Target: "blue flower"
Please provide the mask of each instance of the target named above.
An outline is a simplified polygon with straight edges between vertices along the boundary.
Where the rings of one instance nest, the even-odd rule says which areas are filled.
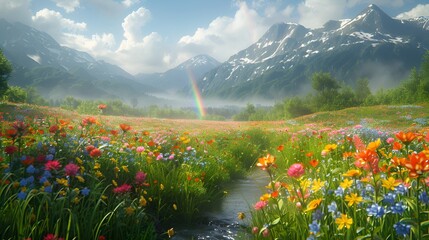
[[[52,193],[52,186],[48,186],[44,187],[44,192],[51,193]]]
[[[402,183],[400,184],[394,188],[396,189],[394,190],[396,194],[405,195],[408,191],[408,190]]]
[[[33,165],[29,165],[26,170],[27,173],[32,174],[36,173],[37,170]]]
[[[410,231],[411,227],[412,226],[399,222],[397,223],[395,223],[394,226],[393,226],[397,234],[404,237],[408,235]]]
[[[396,195],[394,193],[390,192],[388,193],[384,196],[383,202],[389,204],[389,205],[393,205],[395,202]]]
[[[26,178],[27,183],[30,184],[34,183],[34,179],[35,181],[34,176],[29,176],[31,177]]]
[[[335,191],[335,195],[338,197],[342,197],[344,193],[344,189],[340,187],[338,187]]]
[[[378,218],[380,218],[384,215],[385,211],[383,207],[378,205],[379,204],[372,204],[371,206],[367,208],[368,215],[370,216],[374,216]]]
[[[317,209],[314,213],[313,211],[312,218],[314,220],[321,220],[323,216],[323,214],[321,210],[319,209]]]
[[[421,192],[419,196],[419,200],[424,203],[427,204],[429,203],[429,199],[428,195],[426,191],[422,191],[424,192]]]
[[[42,184],[43,184],[47,181],[49,180],[44,176],[43,176],[39,179],[39,183]]]
[[[26,192],[22,191],[17,194],[18,199],[23,200],[26,198],[27,194]]]
[[[390,207],[390,208],[392,212],[392,213],[397,214],[402,214],[406,209],[406,205],[403,204],[403,202],[397,202],[399,203],[394,203],[396,204]]]
[[[23,178],[25,179],[21,179],[20,184],[21,187],[23,187],[27,185],[28,184],[27,179]]]
[[[46,178],[51,178],[52,176],[51,172],[47,170],[45,170],[42,176]]]
[[[86,187],[81,190],[81,194],[84,196],[88,196],[90,192],[90,189],[89,189]]]
[[[336,213],[337,211],[337,206],[336,202],[332,202],[332,203],[328,205],[328,212],[332,213]]]
[[[50,161],[54,159],[54,158],[53,154],[50,154],[46,155],[46,159],[45,157],[46,161]]]
[[[321,224],[317,223],[317,221],[313,221],[310,225],[309,223],[309,228],[310,232],[314,233],[312,234],[317,234],[320,230],[320,225]]]
[[[51,146],[48,151],[50,154],[55,154],[56,152],[56,151],[55,147]]]

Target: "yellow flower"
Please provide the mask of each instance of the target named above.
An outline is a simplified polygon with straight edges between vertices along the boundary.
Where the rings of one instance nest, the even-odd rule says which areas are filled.
[[[63,178],[59,179],[57,178],[56,180],[58,184],[62,185],[66,187],[68,186],[68,180]]]
[[[351,194],[346,196],[345,199],[346,202],[348,202],[348,206],[353,206],[351,205],[357,204],[363,201],[363,198],[357,195],[359,194],[356,193],[351,193]]]
[[[82,165],[83,163],[83,161],[78,157],[76,157],[76,160],[79,165]]]
[[[304,211],[311,211],[317,208],[320,204],[322,200],[321,198],[313,200],[307,205],[307,209]]]
[[[348,179],[344,179],[344,180],[341,184],[340,182],[340,187],[343,187],[341,188],[346,189],[352,186],[353,182],[353,181]]]
[[[175,233],[174,234],[174,230],[175,229],[171,228],[167,230],[167,234],[170,239]]]
[[[80,172],[82,175],[85,171],[85,167],[84,166],[80,166]]]
[[[361,175],[361,171],[357,169],[352,169],[343,174],[344,177],[357,177]]]
[[[71,201],[75,204],[78,204],[80,201],[81,200],[77,197],[76,197]]]
[[[325,184],[327,182],[323,181],[319,180],[321,179],[315,179],[313,182],[313,184],[311,190],[315,192],[319,191]]]
[[[371,150],[374,151],[380,146],[381,142],[380,138],[376,140],[377,141],[371,142],[369,143],[367,147],[367,150]]]
[[[337,145],[335,144],[327,144],[324,149],[326,152],[330,152],[336,149],[337,147]]]
[[[308,189],[310,187],[311,183],[311,181],[307,179],[304,179],[300,181],[300,187],[303,189]]]
[[[176,210],[177,210],[177,205],[175,204],[173,204],[173,209]]]
[[[100,163],[95,163],[93,168],[95,169],[93,170],[97,170],[100,169],[101,165]]]
[[[245,218],[245,214],[243,212],[239,212],[237,216],[237,217],[239,220],[243,220]]]
[[[338,226],[339,231],[340,230],[344,228],[345,226],[348,230],[353,223],[353,219],[352,218],[348,218],[347,214],[341,214],[341,217],[337,218],[335,221]]]
[[[139,204],[141,207],[145,207],[147,204],[147,200],[143,197],[145,196],[140,196],[139,203]]]
[[[119,167],[115,167],[114,170],[115,173],[118,173],[120,171]]]
[[[101,199],[105,201],[106,200],[109,198],[105,195],[103,195],[102,194]]]
[[[128,173],[129,171],[128,167],[124,165],[123,167],[122,165],[122,169],[126,172]]]
[[[99,178],[103,177],[103,175],[98,169],[95,173],[96,177]]]
[[[117,160],[114,158],[109,159],[112,161],[110,162],[117,164]]]
[[[125,208],[126,214],[129,215],[130,215],[134,214],[135,210],[134,208],[130,206],[130,207]]]
[[[160,190],[164,190],[164,186],[161,182],[160,186]]]
[[[76,176],[76,178],[77,178],[79,182],[84,183],[85,181],[85,179],[81,176]]]
[[[393,177],[389,177],[386,181],[386,179],[382,179],[382,186],[387,189],[392,190],[394,190],[396,186],[400,185],[400,182],[395,180]]]
[[[271,195],[267,193],[266,193],[260,197],[260,201],[268,201],[270,199]]]
[[[117,182],[114,180],[112,180],[112,184],[116,187],[118,186]]]

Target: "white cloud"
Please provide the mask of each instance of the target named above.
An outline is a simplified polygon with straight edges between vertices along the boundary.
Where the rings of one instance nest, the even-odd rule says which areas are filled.
[[[57,4],[55,5],[66,10],[66,12],[73,12],[80,4],[80,0],[52,0]]]
[[[300,16],[299,23],[309,28],[317,28],[322,26],[328,21],[334,19],[339,19],[343,17],[346,7],[347,1],[343,0],[307,0],[298,5],[298,9]]]
[[[183,61],[197,54],[203,53],[208,54],[221,61],[225,60],[232,55],[256,42],[267,29],[267,25],[263,21],[262,17],[254,10],[249,8],[245,2],[239,2],[239,8],[235,14],[234,18],[226,17],[219,17],[212,21],[207,28],[198,28],[192,36],[184,36],[178,41],[178,45],[181,52],[179,59]]]
[[[151,15],[150,11],[142,7],[135,11],[134,11],[126,17],[125,18],[122,24],[122,27],[124,31],[124,36],[126,40],[134,42],[140,41],[143,36],[143,32],[142,29],[145,24],[150,20],[151,16]]]
[[[114,35],[110,33],[96,34],[92,35],[91,38],[88,38],[83,35],[70,33],[65,33],[62,38],[62,44],[68,47],[80,50],[88,53],[95,57],[105,57],[110,55],[114,48],[116,43]]]
[[[429,16],[429,4],[424,4],[426,5],[420,4],[418,4],[418,5],[409,11],[400,14],[395,18],[403,19],[407,19],[414,18],[422,16]]]
[[[80,32],[86,30],[86,23],[82,22],[78,23],[72,20],[65,18],[58,12],[51,10],[45,8],[39,11],[32,17],[33,25],[34,27],[49,34],[58,41],[61,42],[60,40],[62,37],[64,32]]]
[[[30,24],[31,22],[30,0],[0,0],[0,17],[12,22],[18,21],[23,23],[26,24]]]
[[[129,7],[140,2],[140,0],[123,0],[122,3],[124,6]]]

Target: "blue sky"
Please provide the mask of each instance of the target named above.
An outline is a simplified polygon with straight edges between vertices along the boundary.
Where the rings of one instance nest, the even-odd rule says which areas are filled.
[[[353,18],[371,3],[376,4],[392,17],[407,18],[429,15],[429,0],[291,0],[287,1],[275,0],[0,0],[0,17],[12,21],[19,21],[48,33],[62,45],[86,52],[97,58],[118,65],[133,74],[142,73],[163,72],[198,54],[207,54],[222,62],[232,55],[256,42],[272,24],[280,22],[295,22],[310,28],[321,27],[327,20]]]

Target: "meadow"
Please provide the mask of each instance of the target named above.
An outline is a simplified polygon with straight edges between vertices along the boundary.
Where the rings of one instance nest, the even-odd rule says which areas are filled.
[[[243,222],[251,236],[260,239],[428,239],[428,216],[427,173],[429,165],[428,105],[383,106],[351,108],[333,112],[323,112],[283,121],[247,122],[155,119],[104,115],[103,108],[95,109],[93,115],[83,115],[57,108],[39,107],[31,105],[1,103],[0,108],[1,113],[0,170],[0,239],[155,239],[174,238],[175,228],[181,224],[196,222],[210,203],[222,200],[225,186],[235,179],[246,177],[250,170],[256,168],[267,173],[270,179],[259,200],[252,204],[252,214],[247,216],[237,212],[238,220]]]

